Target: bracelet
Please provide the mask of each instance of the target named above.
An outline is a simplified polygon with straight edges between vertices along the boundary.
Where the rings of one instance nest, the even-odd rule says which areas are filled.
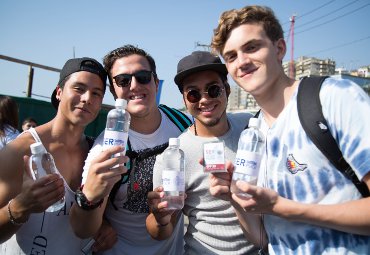
[[[20,226],[27,222],[28,220],[28,219],[24,222],[18,222],[14,217],[11,212],[10,206],[13,200],[12,198],[8,203],[7,209],[8,211],[8,216],[11,223],[15,226]]]

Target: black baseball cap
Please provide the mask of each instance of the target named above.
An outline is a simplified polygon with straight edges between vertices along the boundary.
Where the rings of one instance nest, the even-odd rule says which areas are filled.
[[[178,64],[177,69],[177,73],[174,79],[175,82],[178,86],[182,93],[182,81],[188,76],[194,73],[202,71],[211,70],[215,71],[223,75],[227,76],[228,71],[225,65],[218,56],[214,55],[207,51],[194,51],[189,55],[181,59]]]
[[[58,87],[70,74],[81,71],[85,71],[96,74],[100,77],[104,85],[103,90],[105,93],[106,85],[107,74],[103,66],[96,60],[92,58],[84,57],[82,58],[77,58],[69,59],[64,65],[60,73],[60,78],[58,83]],[[57,89],[54,89],[54,90],[51,96],[51,102],[53,106],[57,109],[59,104],[59,99],[58,101],[56,97]]]

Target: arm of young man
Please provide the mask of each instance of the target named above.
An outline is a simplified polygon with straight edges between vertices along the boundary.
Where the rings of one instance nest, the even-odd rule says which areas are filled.
[[[146,224],[147,230],[153,239],[160,240],[164,240],[169,238],[172,234],[177,223],[178,219],[178,211],[171,210],[167,210],[168,205],[167,201],[160,202],[162,197],[164,196],[163,187],[160,186],[154,189],[154,191],[148,193],[148,203],[151,210],[151,213],[147,216],[146,220]]]
[[[306,223],[345,232],[354,234],[365,235],[370,235],[370,197],[350,201],[338,204],[327,205],[319,204],[305,204],[301,203],[281,197],[273,190],[251,185],[241,182],[237,182],[237,186],[243,191],[253,196],[253,198],[246,200],[233,195],[233,199],[247,212],[255,214],[265,213],[277,216],[292,221]],[[370,172],[364,177],[364,181],[370,189]]]
[[[28,163],[28,156],[23,159],[24,155],[30,155],[29,146],[33,141],[27,138],[27,135],[22,135],[0,151],[0,229],[0,242],[3,242],[10,238],[19,228],[22,224],[26,222],[32,213],[38,213],[42,212],[61,198],[64,194],[64,184],[62,178],[55,174],[45,176],[36,181],[32,180],[29,174]]]
[[[226,163],[227,173],[218,173],[210,174],[210,193],[214,196],[225,200],[230,201],[234,208],[240,224],[246,239],[258,247],[260,247],[263,249],[267,249],[267,245],[268,241],[266,233],[263,226],[260,214],[256,214],[250,213],[244,210],[239,203],[235,202],[231,197],[230,186],[232,177],[232,173],[234,169],[233,164],[229,161]]]
[[[124,149],[118,145],[99,153],[96,157],[91,157],[94,153],[90,152],[86,162],[90,165],[88,172],[86,180],[82,189],[82,192],[91,204],[97,204],[103,200],[100,206],[90,210],[87,210],[80,207],[75,202],[73,205],[70,212],[70,221],[72,228],[77,236],[81,238],[86,238],[93,237],[98,231],[102,224],[104,211],[106,206],[108,196],[115,183],[121,179],[121,174],[125,173],[127,170],[123,165],[129,159],[125,156],[113,157],[111,156],[120,152]],[[94,158],[90,164],[89,158]]]

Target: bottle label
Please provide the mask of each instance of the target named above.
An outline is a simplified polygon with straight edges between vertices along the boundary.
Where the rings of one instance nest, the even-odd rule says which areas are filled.
[[[236,155],[235,162],[235,172],[241,173],[242,174],[246,174],[250,176],[258,176],[260,165],[262,155],[257,153],[243,150],[238,150]]]
[[[109,130],[105,130],[104,137],[103,150],[105,150],[110,147],[113,146],[119,145],[126,149],[126,145],[128,137],[128,133],[124,132],[115,131]]]
[[[221,172],[226,171],[225,168],[225,162],[224,143],[222,142],[211,142],[209,143],[205,143],[203,144],[204,166],[204,172]]]
[[[164,189],[164,191],[185,191],[184,177],[184,173],[179,171],[173,170],[163,170],[162,175],[162,185]]]

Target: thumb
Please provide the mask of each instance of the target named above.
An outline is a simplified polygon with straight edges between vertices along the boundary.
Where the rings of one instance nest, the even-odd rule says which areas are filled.
[[[198,163],[203,166],[204,164],[204,158],[203,157],[199,159]]]
[[[24,180],[23,178],[24,182],[25,180],[29,180],[30,179],[35,180],[36,178],[33,172],[33,171],[30,166],[32,163],[29,156],[25,155],[24,157],[23,155],[24,165],[24,172],[23,176]]]
[[[234,164],[229,160],[227,160],[226,163],[226,168],[229,173],[230,174],[232,175],[234,171]]]

